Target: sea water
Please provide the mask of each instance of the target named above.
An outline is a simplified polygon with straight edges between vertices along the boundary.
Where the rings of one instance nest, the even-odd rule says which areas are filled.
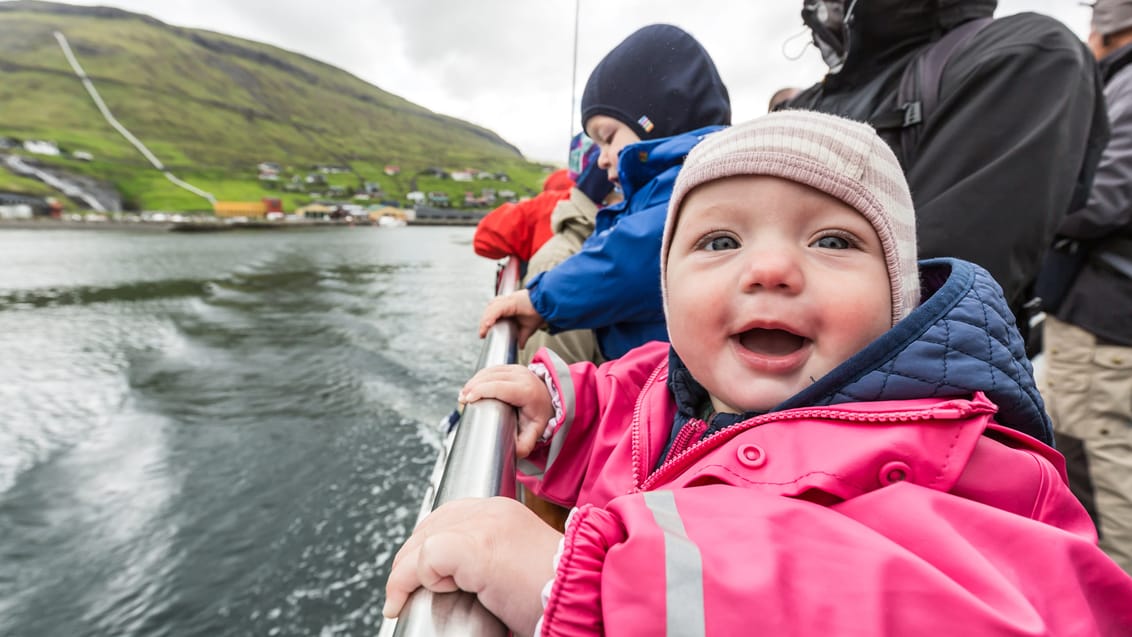
[[[457,390],[473,370],[480,346],[474,327],[491,293],[496,264],[472,253],[470,227],[357,228],[188,234],[118,230],[0,230],[0,636],[371,635],[378,627],[388,561],[411,528],[437,448],[436,423],[454,408]]]

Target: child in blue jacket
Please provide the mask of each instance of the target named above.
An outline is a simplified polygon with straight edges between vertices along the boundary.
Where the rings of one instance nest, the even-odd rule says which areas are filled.
[[[544,327],[553,332],[574,329],[593,329],[605,359],[617,358],[637,346],[653,340],[667,340],[660,290],[659,251],[669,196],[685,156],[704,136],[730,124],[731,110],[727,91],[710,56],[691,35],[672,25],[651,25],[638,30],[607,54],[590,75],[582,99],[582,123],[585,131],[601,149],[599,165],[608,171],[609,179],[623,191],[624,201],[599,211],[593,234],[583,245],[582,250],[549,271],[531,279],[524,290],[496,298],[485,309],[480,326],[481,338],[498,319],[512,317],[518,321],[520,347],[535,330]]]

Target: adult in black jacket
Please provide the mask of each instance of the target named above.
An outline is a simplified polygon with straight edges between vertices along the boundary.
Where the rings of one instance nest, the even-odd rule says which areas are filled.
[[[1044,325],[1046,368],[1040,387],[1055,428],[1057,446],[1066,456],[1071,488],[1093,516],[1100,533],[1100,547],[1132,575],[1132,0],[1097,0],[1094,4],[1090,47],[1101,63],[1112,136],[1102,156],[1087,204],[1067,216],[1058,229],[1060,239],[1075,242],[1085,259],[1057,306],[1049,306]],[[1050,267],[1063,262],[1050,260]]]
[[[1083,205],[1094,168],[1108,133],[1100,82],[1094,59],[1081,41],[1058,20],[1037,14],[1021,14],[993,20],[956,49],[943,69],[939,85],[939,101],[916,131],[918,143],[906,153],[899,150],[901,130],[877,125],[898,110],[897,94],[902,75],[917,53],[960,24],[993,15],[996,0],[857,0],[848,2],[805,0],[802,15],[831,70],[826,77],[787,103],[785,108],[807,108],[873,123],[902,160],[916,206],[919,250],[922,257],[955,256],[978,263],[991,272],[1001,286],[1025,333],[1023,310],[1044,254],[1066,213]]]

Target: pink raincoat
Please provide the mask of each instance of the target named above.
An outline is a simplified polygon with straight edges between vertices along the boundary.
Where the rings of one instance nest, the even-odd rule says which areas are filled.
[[[929,374],[913,374],[946,358],[950,365],[941,387],[954,387],[955,372],[985,351],[996,380],[987,390],[946,397],[858,401],[787,409],[753,417],[704,437],[705,422],[690,418],[664,456],[678,408],[669,381],[669,345],[652,342],[598,368],[583,362],[567,368],[545,349],[535,359],[549,368],[566,416],[549,442],[520,464],[521,480],[538,496],[573,508],[541,624],[541,635],[695,635],[898,636],[909,635],[1004,636],[1132,636],[1132,579],[1096,547],[1096,535],[1089,517],[1067,488],[1062,456],[1052,448],[1018,430],[1018,414],[1043,414],[1026,363],[1019,362],[1019,381],[1012,386],[999,372],[1009,366],[1005,350],[1024,361],[1017,332],[991,324],[970,330],[971,338],[955,337],[979,315],[1007,315],[997,287],[984,271],[960,262],[936,260],[939,276],[923,275],[935,295],[882,339],[897,342],[913,392]],[[872,357],[885,375],[882,395],[900,394],[899,364],[892,364],[871,346],[846,365]],[[844,394],[867,385],[869,370],[855,370]],[[914,330],[919,339],[904,339],[901,330]],[[986,301],[993,290],[1002,309]],[[1048,421],[1030,427],[1045,432]]]

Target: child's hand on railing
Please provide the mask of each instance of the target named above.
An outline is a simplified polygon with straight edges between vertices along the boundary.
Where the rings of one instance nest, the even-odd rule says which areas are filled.
[[[554,556],[562,535],[547,525],[521,503],[510,498],[495,497],[490,499],[472,498],[453,501],[443,505],[425,518],[395,556],[386,587],[386,601],[382,613],[391,618],[399,615],[412,592],[421,587],[436,592],[464,591],[475,594],[483,605],[518,635],[531,635],[542,613],[541,590],[554,576]]]
[[[516,336],[519,348],[525,346],[528,339],[534,332],[545,324],[544,320],[534,307],[530,299],[530,294],[528,290],[524,289],[507,294],[494,297],[489,303],[482,314],[479,330],[479,338],[484,338],[491,327],[500,319],[509,318],[515,319],[518,327]]]
[[[528,456],[539,441],[548,423],[556,415],[550,393],[545,382],[524,365],[504,365],[481,369],[463,387],[458,398],[461,405],[484,399],[495,399],[513,406],[518,410],[518,425],[516,435],[516,457],[523,458]]]

